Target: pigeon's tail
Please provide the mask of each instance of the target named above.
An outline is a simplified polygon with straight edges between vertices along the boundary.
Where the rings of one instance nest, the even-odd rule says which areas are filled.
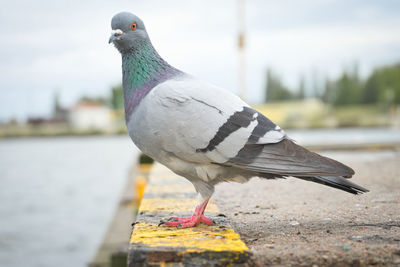
[[[280,142],[272,144],[250,144],[241,149],[237,156],[231,159],[227,163],[231,166],[249,171],[256,175],[267,179],[289,177],[295,177],[301,179],[318,183],[342,190],[354,194],[359,194],[368,192],[368,190],[349,181],[344,178],[351,178],[354,174],[354,170],[347,166],[335,160],[322,156],[296,144],[289,139],[285,139]]]
[[[370,191],[342,177],[337,176],[335,177],[327,177],[317,176],[315,177],[295,177],[301,179],[318,183],[325,185],[345,191],[349,193],[356,194],[360,194],[365,193]]]

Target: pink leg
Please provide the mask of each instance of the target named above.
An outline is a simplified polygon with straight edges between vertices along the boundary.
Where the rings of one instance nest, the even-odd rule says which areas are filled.
[[[163,223],[166,226],[171,226],[181,228],[186,228],[193,227],[201,223],[208,224],[206,225],[211,225],[214,223],[210,219],[204,216],[204,212],[207,205],[209,199],[205,201],[200,205],[195,208],[195,210],[194,214],[190,217],[174,217]]]

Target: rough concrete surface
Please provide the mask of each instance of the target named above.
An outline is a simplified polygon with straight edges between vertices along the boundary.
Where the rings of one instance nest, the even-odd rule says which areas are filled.
[[[342,191],[318,184],[291,178],[284,180],[268,180],[255,178],[246,184],[226,183],[218,185],[213,197],[220,209],[230,220],[233,226],[253,254],[249,266],[281,265],[288,266],[345,266],[374,265],[395,266],[400,265],[400,152],[392,151],[351,151],[347,152],[334,152],[322,153],[350,165],[357,173],[351,180],[369,189],[369,193],[356,196]]]

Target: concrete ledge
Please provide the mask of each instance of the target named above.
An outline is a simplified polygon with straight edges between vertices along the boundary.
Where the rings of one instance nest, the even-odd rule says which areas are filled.
[[[222,212],[226,215],[252,253],[250,266],[396,266],[400,265],[400,152],[394,151],[358,152],[345,151],[334,153],[334,158],[354,168],[356,175],[350,180],[369,189],[369,193],[356,196],[331,188],[293,178],[277,180],[268,180],[255,178],[244,184],[224,183],[217,185],[213,198]]]
[[[250,257],[247,246],[240,240],[240,236],[234,231],[226,217],[220,213],[214,202],[210,202],[206,212],[217,224],[210,226],[200,225],[194,228],[180,229],[158,226],[159,222],[173,216],[191,216],[197,200],[194,189],[190,182],[174,174],[166,168],[159,164],[155,164],[150,172],[149,179],[139,209],[139,213],[131,235],[128,256],[128,266],[179,266],[183,265],[208,266],[225,266],[229,264],[241,265],[245,263]]]

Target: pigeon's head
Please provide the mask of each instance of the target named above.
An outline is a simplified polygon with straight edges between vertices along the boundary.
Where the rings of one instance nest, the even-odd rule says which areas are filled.
[[[111,22],[112,32],[109,43],[113,43],[120,52],[126,52],[136,48],[145,42],[149,42],[149,38],[146,31],[144,24],[140,18],[133,14],[128,12],[122,12],[117,14],[113,17]]]

